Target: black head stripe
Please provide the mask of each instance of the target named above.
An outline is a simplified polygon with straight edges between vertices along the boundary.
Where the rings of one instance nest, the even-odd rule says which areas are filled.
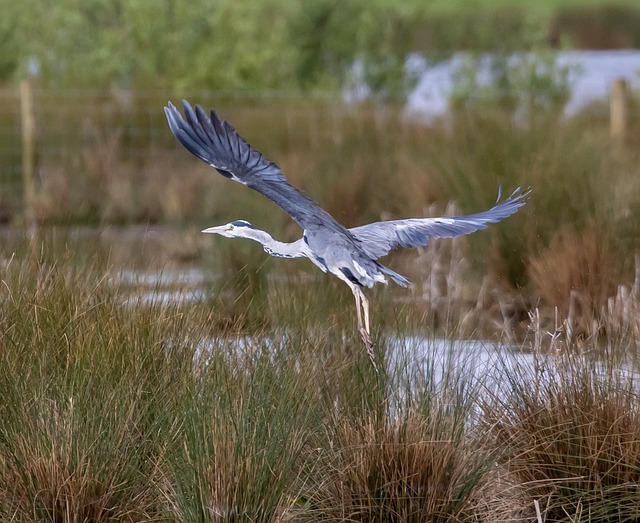
[[[245,227],[253,229],[255,229],[255,227],[251,224],[250,223],[243,220],[237,220],[230,223],[233,223],[231,224],[237,227]]]

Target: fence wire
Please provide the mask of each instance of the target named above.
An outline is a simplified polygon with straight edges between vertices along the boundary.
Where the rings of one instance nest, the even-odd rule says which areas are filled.
[[[102,155],[100,160],[108,164],[111,155],[118,155],[118,160],[142,164],[155,151],[178,147],[168,129],[162,108],[171,100],[177,103],[183,97],[207,107],[221,108],[226,114],[233,114],[234,123],[238,124],[244,119],[267,123],[275,116],[286,121],[292,130],[286,138],[292,147],[301,140],[313,143],[321,132],[337,137],[347,118],[357,127],[368,124],[358,121],[356,105],[347,105],[334,95],[316,97],[312,99],[284,92],[236,93],[197,90],[187,92],[120,90],[57,90],[36,88],[31,91],[35,120],[35,182],[38,187],[46,186],[48,173],[55,171],[63,173],[71,185],[83,176],[82,167],[87,155]],[[16,87],[0,89],[0,224],[24,212],[22,152],[23,148],[20,90]],[[380,132],[384,132],[384,119],[390,116],[381,105],[376,111],[380,116]],[[596,113],[597,118],[608,119],[608,107],[605,102]],[[393,115],[401,115],[402,111],[395,107]],[[636,118],[637,107],[630,106]],[[302,128],[304,136],[299,136]]]

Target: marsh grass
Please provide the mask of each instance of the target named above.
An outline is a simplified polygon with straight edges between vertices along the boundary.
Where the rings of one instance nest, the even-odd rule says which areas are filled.
[[[387,360],[384,338],[380,335],[381,373],[375,373],[350,322],[344,327],[318,334],[312,315],[284,329],[255,330],[250,336],[212,326],[219,312],[208,303],[136,300],[118,279],[96,269],[80,269],[60,260],[55,265],[41,258],[14,259],[6,268],[0,289],[0,516],[7,521],[252,521],[314,520],[315,517],[335,518],[338,513],[386,517],[394,505],[403,516],[465,511],[470,498],[456,499],[462,486],[477,480],[464,479],[467,440],[464,424],[472,396],[459,388],[413,386],[407,374],[395,373]],[[457,467],[452,484],[429,506],[424,485],[434,485],[442,463]],[[329,507],[336,488],[350,489],[351,500],[341,509]],[[293,293],[292,301],[308,299]]]
[[[535,368],[519,368],[508,377],[505,389],[500,390],[484,407],[484,422],[496,448],[502,449],[499,463],[505,468],[507,484],[518,491],[517,501],[512,507],[511,518],[516,514],[525,519],[547,521],[569,521],[628,522],[637,521],[640,516],[638,508],[640,472],[640,423],[637,378],[632,369],[621,365],[612,358],[598,362],[582,355],[568,355],[560,358],[538,359]]]
[[[492,463],[491,452],[474,435],[470,423],[479,390],[466,364],[461,364],[455,354],[443,355],[427,350],[428,356],[417,365],[411,343],[387,347],[386,355],[395,357],[377,376],[368,376],[369,392],[361,392],[359,397],[366,397],[374,393],[379,396],[377,403],[384,408],[351,402],[349,410],[339,402],[317,437],[316,468],[307,480],[305,506],[298,516],[301,521],[480,521],[479,498]]]
[[[310,494],[306,502],[308,509],[300,516],[302,521],[448,521],[474,520],[475,497],[479,492],[487,465],[487,456],[473,454],[473,443],[458,432],[454,420],[433,418],[412,412],[402,419],[397,420],[369,418],[341,421],[331,428],[325,436],[333,442],[333,448],[319,460],[318,468],[309,480]]]
[[[3,399],[0,444],[0,513],[5,521],[136,521],[158,518],[160,509],[153,484],[164,449],[163,432],[175,422],[171,417],[190,368],[190,358],[181,350],[166,350],[175,334],[179,333],[182,318],[169,310],[127,309],[105,287],[104,279],[76,273],[67,267],[36,264],[20,267],[10,266],[2,282],[0,342],[2,358],[0,385]]]
[[[544,251],[530,260],[529,273],[532,282],[546,302],[555,303],[561,317],[566,318],[571,322],[571,335],[575,337],[598,336],[604,328],[614,335],[612,327],[617,320],[611,313],[609,321],[605,321],[607,310],[605,306],[610,298],[616,295],[616,287],[624,280],[621,260],[613,254],[614,249],[608,236],[593,225],[581,231],[568,226],[559,229],[553,237],[548,250]]]
[[[276,521],[282,519],[296,500],[292,486],[300,473],[301,453],[309,437],[309,428],[314,426],[317,408],[306,388],[309,381],[308,368],[295,368],[296,360],[282,347],[249,341],[237,354],[225,355],[215,354],[210,358],[186,407],[185,417],[175,436],[183,441],[167,457],[165,482],[167,499],[175,521]]]
[[[475,234],[469,238],[471,263],[475,271],[485,271],[501,282],[504,290],[497,296],[514,287],[522,289],[526,307],[540,309],[547,330],[552,330],[556,314],[567,320],[573,294],[579,298],[572,310],[575,331],[588,338],[604,327],[608,299],[614,297],[619,286],[633,281],[638,232],[636,186],[637,154],[632,146],[617,151],[609,139],[604,121],[588,113],[561,123],[557,114],[540,112],[527,126],[515,125],[509,112],[481,105],[471,110],[462,111],[452,120],[449,128],[433,129],[426,144],[430,179],[436,192],[455,199],[463,209],[485,207],[489,200],[487,187],[529,185],[535,192],[521,211],[490,230],[487,235]],[[634,129],[637,124],[636,118],[632,118]]]
[[[411,341],[417,327],[407,320],[395,320],[393,337],[383,328],[376,333],[379,371],[373,369],[353,327],[350,296],[317,284],[312,296],[286,285],[268,288],[265,313],[270,322],[248,331],[216,325],[225,312],[221,303],[138,299],[99,263],[81,268],[60,258],[54,264],[35,249],[5,266],[0,292],[0,518],[7,521],[465,521],[532,521],[537,501],[543,520],[633,521],[637,518],[640,426],[633,358],[622,360],[623,347],[598,352],[595,338],[581,346],[582,356],[560,356],[578,349],[567,343],[553,356],[538,356],[533,367],[488,363],[475,353],[458,353],[434,342]],[[338,313],[326,324],[326,309],[335,298]]]

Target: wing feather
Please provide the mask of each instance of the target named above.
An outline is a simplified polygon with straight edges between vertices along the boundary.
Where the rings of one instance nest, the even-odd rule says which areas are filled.
[[[410,248],[427,245],[432,238],[448,238],[472,233],[479,230],[486,229],[490,223],[495,223],[516,213],[518,209],[524,205],[531,191],[530,189],[523,190],[518,187],[510,196],[490,209],[479,213],[462,216],[430,218],[419,218],[378,222],[350,229],[350,231],[356,239],[360,240],[362,249],[373,259],[378,259],[398,247]]]
[[[488,224],[497,222],[513,214],[524,205],[531,189],[517,188],[510,196],[487,211],[464,216],[432,218],[419,218],[378,222],[347,230],[329,214],[287,181],[280,168],[245,141],[230,123],[221,120],[215,111],[210,111],[210,116],[197,104],[194,109],[183,100],[184,118],[175,106],[169,102],[165,110],[170,129],[181,144],[193,154],[216,169],[224,176],[246,185],[272,200],[293,218],[304,230],[316,232],[330,230],[347,241],[351,246],[353,251],[374,260],[384,256],[397,247],[409,248],[427,245],[432,238],[455,237],[487,228]]]
[[[185,108],[185,115],[188,123],[188,127],[183,128],[191,137],[197,140],[201,143],[206,143],[207,138],[207,134],[205,129],[200,125],[198,125],[198,118],[190,106]]]
[[[170,129],[181,144],[193,154],[216,169],[224,176],[244,184],[261,193],[278,205],[286,212],[304,229],[327,228],[354,242],[352,235],[329,214],[288,182],[278,166],[269,160],[244,140],[230,123],[221,120],[215,111],[211,111],[210,116],[197,104],[194,109],[187,102],[183,100],[184,118],[173,104],[169,103],[165,110]]]

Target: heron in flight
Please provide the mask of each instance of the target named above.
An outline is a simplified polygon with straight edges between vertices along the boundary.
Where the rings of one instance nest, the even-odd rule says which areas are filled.
[[[171,102],[164,109],[171,131],[184,147],[224,176],[259,192],[283,209],[304,231],[301,238],[291,243],[277,241],[268,233],[243,220],[205,229],[201,232],[218,234],[230,238],[246,238],[259,242],[269,255],[284,258],[306,257],[323,271],[332,274],[347,284],[355,297],[358,328],[369,355],[373,361],[373,346],[370,332],[369,303],[362,289],[378,283],[386,283],[388,278],[405,288],[409,283],[408,279],[377,261],[397,247],[410,248],[427,245],[431,239],[455,237],[487,228],[487,224],[497,222],[515,213],[523,205],[530,190],[517,189],[507,198],[486,211],[465,216],[392,220],[373,223],[349,229],[340,224],[327,212],[287,181],[281,169],[244,140],[229,122],[221,120],[213,109],[208,115],[198,104],[193,109],[188,102],[183,101],[184,117]]]

